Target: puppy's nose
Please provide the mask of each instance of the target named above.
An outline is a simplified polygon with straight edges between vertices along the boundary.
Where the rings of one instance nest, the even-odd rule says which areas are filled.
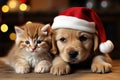
[[[74,58],[78,55],[78,51],[71,51],[67,54],[69,54],[70,58]]]

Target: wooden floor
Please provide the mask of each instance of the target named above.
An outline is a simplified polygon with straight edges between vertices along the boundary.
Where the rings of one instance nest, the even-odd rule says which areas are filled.
[[[0,80],[120,80],[120,60],[113,60],[113,69],[111,73],[103,74],[99,74],[93,73],[89,70],[80,70],[73,73],[69,75],[60,76],[56,76],[48,73],[42,74],[31,73],[25,74],[17,74],[9,67],[1,63],[0,64]]]

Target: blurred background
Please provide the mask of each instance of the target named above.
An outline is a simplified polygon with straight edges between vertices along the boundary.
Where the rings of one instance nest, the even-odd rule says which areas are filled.
[[[4,56],[9,51],[11,47],[14,43],[15,37],[14,26],[18,25],[17,26],[33,22],[37,22],[48,23],[52,24],[53,19],[58,13],[67,8],[75,6],[79,6],[91,8],[95,10],[101,18],[103,22],[105,30],[106,30],[107,38],[111,40],[114,43],[115,47],[113,51],[113,52],[110,53],[110,56],[114,59],[120,59],[120,0],[0,0],[0,56]]]

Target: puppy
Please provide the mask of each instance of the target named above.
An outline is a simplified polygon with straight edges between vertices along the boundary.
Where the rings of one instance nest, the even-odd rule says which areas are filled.
[[[99,51],[98,46],[100,43],[98,36],[96,33],[90,33],[83,31],[71,29],[62,28],[60,29],[56,29],[55,28],[54,33],[52,40],[52,46],[53,44],[51,51],[52,53],[56,55],[56,57],[54,58],[52,67],[50,72],[55,75],[59,75],[68,74],[71,72],[71,68],[69,64],[77,64],[85,61],[91,56],[92,56],[92,60],[91,67],[92,72],[101,73],[103,73],[110,72],[112,67],[111,62],[112,61],[108,54],[106,53],[104,54]],[[88,64],[87,62],[86,64]]]

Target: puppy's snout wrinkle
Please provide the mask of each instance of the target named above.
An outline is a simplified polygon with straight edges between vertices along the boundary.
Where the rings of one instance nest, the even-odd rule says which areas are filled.
[[[74,58],[77,57],[78,53],[78,51],[69,51],[69,53],[68,53],[70,57],[70,58]]]

